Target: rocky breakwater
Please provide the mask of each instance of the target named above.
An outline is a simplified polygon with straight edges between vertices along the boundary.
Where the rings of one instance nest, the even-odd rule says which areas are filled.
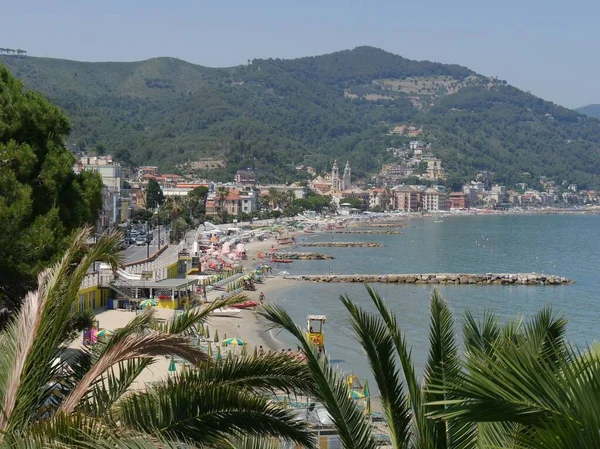
[[[308,247],[383,247],[383,245],[379,243],[373,242],[302,242],[299,246]]]
[[[330,260],[335,258],[330,255],[318,253],[310,252],[276,252],[272,254],[272,259],[280,259],[303,260]]]
[[[467,274],[461,273],[431,273],[427,274],[388,274],[384,275],[372,274],[332,275],[308,275],[286,276],[286,278],[295,280],[328,283],[379,283],[412,284],[477,285],[534,285],[538,286],[549,285],[566,285],[574,282],[570,279],[560,276],[531,273],[519,273],[515,274],[505,273]]]
[[[351,224],[355,227],[374,228],[394,228],[405,227],[407,226],[406,222],[365,222],[359,221]]]
[[[366,230],[342,230],[328,231],[329,233],[338,234],[388,234],[386,235],[395,234],[403,234],[403,232],[395,230],[375,230],[370,229]]]

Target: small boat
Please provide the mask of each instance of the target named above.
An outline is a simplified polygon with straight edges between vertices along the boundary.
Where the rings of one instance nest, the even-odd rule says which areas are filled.
[[[313,230],[307,229],[303,231],[308,234],[313,234],[314,232]]]
[[[274,263],[282,263],[286,264],[293,263],[293,260],[291,259],[273,259],[273,258],[269,260],[271,261],[269,262]]]
[[[247,309],[255,307],[259,305],[260,304],[254,301],[245,301],[247,302],[236,304],[234,304],[230,305],[230,307],[238,309]]]
[[[238,309],[227,307],[222,307],[224,308],[219,308],[212,311],[210,315],[213,316],[233,316],[237,315],[242,312],[240,311],[242,310]]]

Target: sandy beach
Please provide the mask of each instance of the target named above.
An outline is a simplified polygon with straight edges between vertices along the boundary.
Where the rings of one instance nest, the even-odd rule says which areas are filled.
[[[251,354],[255,348],[262,346],[265,351],[272,350],[288,349],[278,345],[269,335],[268,323],[260,320],[257,313],[250,309],[242,309],[240,314],[234,317],[222,317],[218,316],[210,317],[205,324],[210,330],[211,340],[213,340],[217,329],[220,341],[225,338],[238,337],[248,344],[247,351]],[[295,282],[271,274],[260,284],[256,284],[256,291],[246,291],[249,300],[259,301],[259,296],[261,292],[265,294],[265,302],[269,303],[275,299],[278,292],[288,287]],[[168,357],[158,357],[153,364],[142,372],[132,389],[143,389],[147,383],[151,383],[165,379],[169,374],[168,368],[170,360]],[[101,328],[115,330],[125,326],[136,316],[135,312],[120,310],[106,310],[95,314]],[[258,256],[259,252],[270,252],[273,246],[277,247],[276,239],[266,239],[268,240],[251,242],[246,245],[246,252],[249,258],[243,261],[244,267],[249,270],[254,269],[261,260]],[[175,312],[171,310],[155,308],[155,316],[160,319],[168,320],[172,318]],[[210,291],[207,296],[209,301],[213,300],[221,295],[222,291]],[[80,337],[71,343],[70,348],[78,348],[82,346]],[[224,354],[231,348],[221,348]],[[176,364],[177,371],[181,370],[181,364]],[[216,349],[217,344],[213,343],[213,349]],[[236,351],[240,351],[239,347]]]

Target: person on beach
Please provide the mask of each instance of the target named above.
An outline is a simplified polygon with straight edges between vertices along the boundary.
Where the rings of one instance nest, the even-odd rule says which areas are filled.
[[[264,350],[262,345],[260,345],[258,352],[259,356],[263,356],[264,354]]]
[[[265,296],[263,292],[261,292],[259,296],[259,300],[262,305],[264,302],[264,300]]]

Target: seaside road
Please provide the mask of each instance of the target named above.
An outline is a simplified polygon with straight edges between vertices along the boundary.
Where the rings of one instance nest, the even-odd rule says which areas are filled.
[[[124,264],[136,262],[147,258],[147,252],[148,250],[146,245],[141,246],[131,245],[121,252],[124,256]],[[156,241],[152,241],[150,245],[149,251],[150,257],[159,249]]]

